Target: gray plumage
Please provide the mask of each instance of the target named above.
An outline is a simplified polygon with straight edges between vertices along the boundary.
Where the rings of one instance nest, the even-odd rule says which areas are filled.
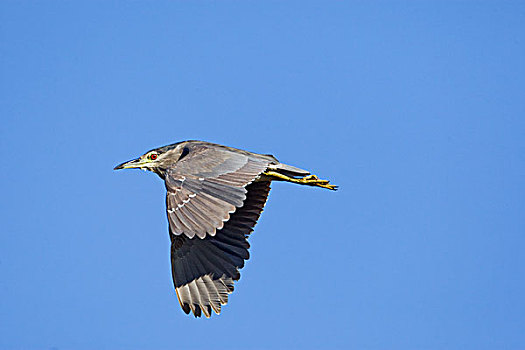
[[[151,150],[139,158],[119,165],[114,169],[139,168],[153,171],[164,179],[167,191],[166,200],[167,213],[171,243],[172,277],[180,304],[185,313],[192,312],[198,318],[203,312],[206,317],[211,317],[212,310],[219,314],[222,306],[228,302],[228,296],[234,289],[233,283],[241,277],[239,271],[249,257],[247,238],[252,231],[265,205],[270,189],[270,182],[276,180],[334,189],[326,180],[320,180],[307,171],[281,163],[273,156],[253,153],[224,146],[200,141],[187,141]]]

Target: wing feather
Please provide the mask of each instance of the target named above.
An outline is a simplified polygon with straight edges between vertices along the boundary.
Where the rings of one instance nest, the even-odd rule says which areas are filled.
[[[259,177],[261,173],[267,169],[270,164],[268,160],[258,158],[224,149],[218,149],[202,145],[197,148],[190,148],[187,155],[166,171],[165,180],[167,191],[167,207],[169,224],[173,234],[178,235],[183,234],[189,238],[197,237],[204,238],[208,235],[214,236],[217,230],[223,228],[224,224],[237,209],[242,207],[247,195],[246,187]]]
[[[262,211],[270,189],[270,182],[254,182],[246,187],[247,191],[247,197],[243,206],[233,213],[222,229],[217,229],[215,236],[207,235],[203,238],[196,237],[190,238],[185,235],[176,235],[171,232],[172,248],[171,252],[172,260],[172,271],[175,288],[180,303],[185,313],[191,312],[197,317],[203,315],[210,317],[212,310],[219,315],[222,306],[228,302],[228,295],[234,291],[234,282],[240,278],[239,271],[249,257],[247,238],[252,231]]]

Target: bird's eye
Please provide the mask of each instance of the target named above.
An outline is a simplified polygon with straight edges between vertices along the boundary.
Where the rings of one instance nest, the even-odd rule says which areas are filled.
[[[158,156],[158,155],[154,153],[152,154],[148,157],[152,160],[156,160]]]

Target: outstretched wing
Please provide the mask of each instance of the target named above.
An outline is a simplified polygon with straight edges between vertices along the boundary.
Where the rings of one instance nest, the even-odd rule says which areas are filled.
[[[226,149],[203,146],[185,149],[184,156],[171,168],[166,171],[165,181],[167,190],[167,211],[170,230],[174,235],[184,235],[189,238],[197,237],[202,238],[215,235],[217,230],[222,228],[232,213],[242,206],[246,196],[246,186],[253,182],[269,166],[269,161],[230,151]]]
[[[171,248],[172,274],[177,295],[182,308],[187,315],[191,310],[196,317],[201,316],[201,312],[210,317],[212,308],[219,315],[222,306],[228,302],[228,296],[234,289],[233,282],[240,278],[239,269],[243,267],[245,262],[249,257],[247,237],[252,231],[265,205],[270,188],[270,182],[254,182],[246,187],[247,193],[245,202],[217,232],[214,236],[208,235],[203,239],[197,237],[189,238],[185,235],[176,235],[171,232],[170,236],[172,241]]]

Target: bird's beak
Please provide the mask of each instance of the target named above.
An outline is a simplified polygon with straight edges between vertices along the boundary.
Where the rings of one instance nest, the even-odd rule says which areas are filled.
[[[140,168],[144,165],[144,161],[140,158],[136,158],[138,159],[131,160],[118,165],[114,168],[114,170],[125,169],[136,168]]]

